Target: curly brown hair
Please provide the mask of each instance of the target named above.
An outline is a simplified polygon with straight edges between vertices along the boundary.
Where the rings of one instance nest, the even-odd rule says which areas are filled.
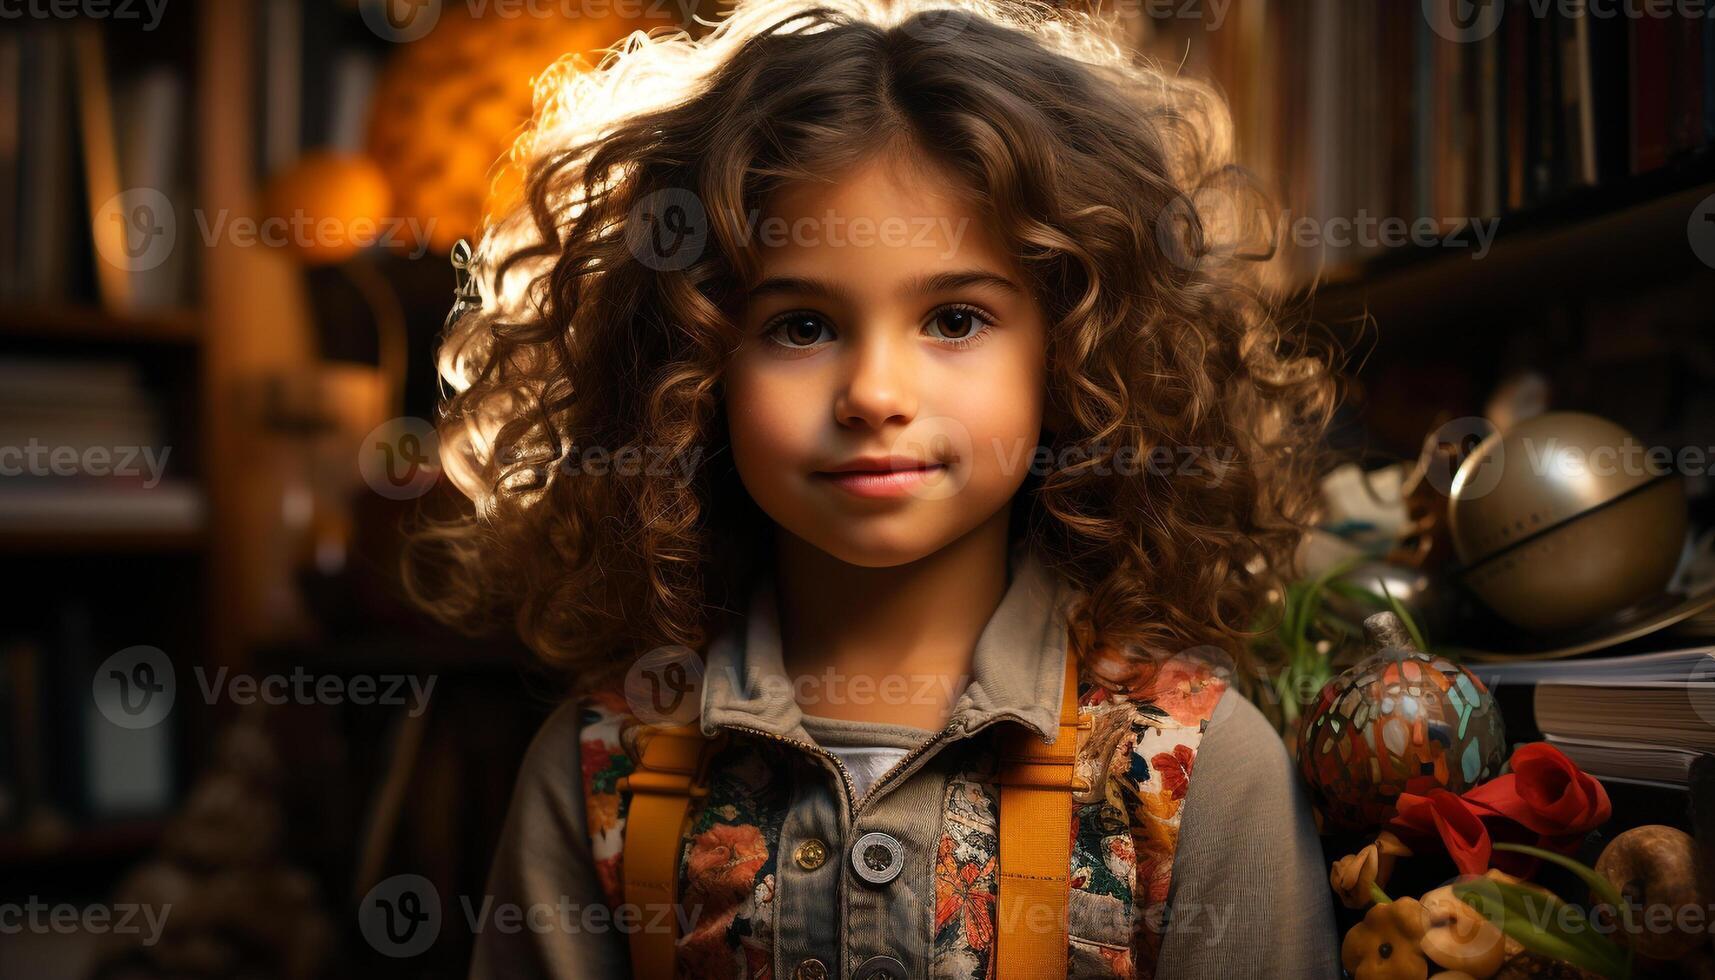
[[[741,339],[731,318],[760,263],[743,221],[789,181],[830,181],[872,155],[905,145],[955,172],[1025,270],[1047,316],[1051,417],[1065,420],[1042,436],[1049,458],[1073,462],[1027,478],[1014,503],[1017,532],[1085,598],[1071,624],[1080,636],[1162,652],[1213,644],[1240,659],[1266,591],[1288,568],[1312,510],[1322,437],[1337,398],[1332,349],[1286,328],[1247,258],[1210,245],[1210,203],[1234,212],[1248,185],[1234,164],[1226,104],[1209,86],[1166,72],[1128,50],[1096,19],[1027,2],[838,0],[809,7],[793,0],[745,2],[707,36],[633,34],[595,69],[569,62],[538,83],[538,116],[513,156],[527,175],[525,205],[492,221],[478,254],[484,307],[451,323],[440,353],[449,388],[439,423],[445,469],[473,504],[456,518],[426,523],[414,536],[406,578],[421,603],[447,621],[471,626],[510,610],[526,643],[583,689],[609,680],[647,649],[676,643],[698,649],[742,610],[770,524],[743,489],[726,448],[722,367]],[[667,199],[705,215],[704,245],[667,262],[639,260],[645,213]],[[635,463],[594,478],[580,469],[591,446]],[[1172,463],[1130,472],[1112,464],[1122,454]],[[1182,473],[1194,450],[1222,464]],[[651,460],[696,460],[692,469],[646,465]]]

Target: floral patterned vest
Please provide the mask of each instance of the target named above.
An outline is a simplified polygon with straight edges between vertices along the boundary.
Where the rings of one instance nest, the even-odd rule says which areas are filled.
[[[1204,666],[1175,659],[1158,665],[1125,659],[1099,644],[1084,671],[1106,682],[1080,684],[1080,711],[1094,722],[1077,767],[1092,789],[1074,796],[1068,974],[1074,977],[1151,978],[1160,947],[1180,821],[1200,738],[1227,684]],[[780,777],[792,746],[739,736],[730,740],[713,761],[710,795],[691,810],[680,868],[679,901],[696,915],[680,939],[679,973],[691,978],[773,977],[772,923],[776,868],[783,859],[778,843],[791,792]],[[992,729],[941,750],[949,758],[935,868],[932,977],[969,979],[994,976],[998,802]],[[617,784],[634,767],[622,733],[636,722],[617,693],[585,702],[581,730],[581,767],[590,843],[604,893],[613,906],[623,902],[620,869],[629,797]]]

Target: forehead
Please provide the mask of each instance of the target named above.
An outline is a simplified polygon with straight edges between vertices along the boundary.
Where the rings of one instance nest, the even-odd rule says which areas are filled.
[[[951,173],[927,160],[893,154],[873,156],[828,182],[796,182],[780,188],[766,201],[755,230],[764,274],[774,275],[821,270],[850,278],[918,276],[942,267],[983,268],[1010,275],[1015,271],[1006,249],[991,227],[989,214],[976,204]]]

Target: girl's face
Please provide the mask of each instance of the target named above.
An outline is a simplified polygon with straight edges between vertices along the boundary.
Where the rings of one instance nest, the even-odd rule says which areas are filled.
[[[928,555],[1004,512],[1026,475],[1040,432],[1045,397],[1045,317],[1015,263],[987,231],[981,216],[947,190],[950,179],[925,164],[881,156],[834,184],[797,184],[779,191],[752,229],[762,255],[761,275],[738,316],[743,338],[725,377],[725,400],[735,465],[749,494],[781,528],[844,562],[867,567],[897,566]]]

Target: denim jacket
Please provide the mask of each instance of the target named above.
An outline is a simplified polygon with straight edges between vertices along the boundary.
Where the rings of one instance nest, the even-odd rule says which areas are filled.
[[[708,796],[693,806],[679,861],[679,974],[690,977],[980,978],[993,976],[996,932],[1030,926],[997,921],[997,806],[995,734],[1019,725],[1046,739],[1055,736],[1068,640],[1064,613],[1071,594],[1030,553],[1019,552],[1005,596],[978,639],[969,680],[941,732],[807,717],[784,673],[772,584],[758,584],[743,629],[717,639],[708,649],[699,719],[705,735],[722,738],[712,762]],[[1198,976],[1224,962],[1223,976],[1337,977],[1325,868],[1281,744],[1256,711],[1195,660],[1148,664],[1097,644],[1081,652],[1080,712],[1093,723],[1077,765],[1086,789],[1074,796],[1067,973],[1080,977]],[[494,899],[621,905],[620,866],[637,721],[618,692],[576,706],[577,777],[538,783],[542,739],[527,761],[491,883]],[[627,935],[618,928],[521,937],[479,934],[474,976],[625,976]],[[1236,822],[1243,839],[1204,842],[1188,869],[1180,831],[1208,764],[1198,751],[1214,720],[1237,714],[1234,772],[1264,774],[1243,799],[1212,800],[1207,809],[1248,811],[1256,822]],[[826,745],[897,746],[906,755],[860,799]],[[1223,853],[1267,855],[1255,867],[1211,881],[1178,882],[1178,874],[1210,875]],[[1260,939],[1241,930],[1283,917],[1295,932]],[[546,881],[534,853],[577,880]],[[1211,831],[1232,831],[1235,821],[1210,819]],[[1282,869],[1296,878],[1265,880]]]

